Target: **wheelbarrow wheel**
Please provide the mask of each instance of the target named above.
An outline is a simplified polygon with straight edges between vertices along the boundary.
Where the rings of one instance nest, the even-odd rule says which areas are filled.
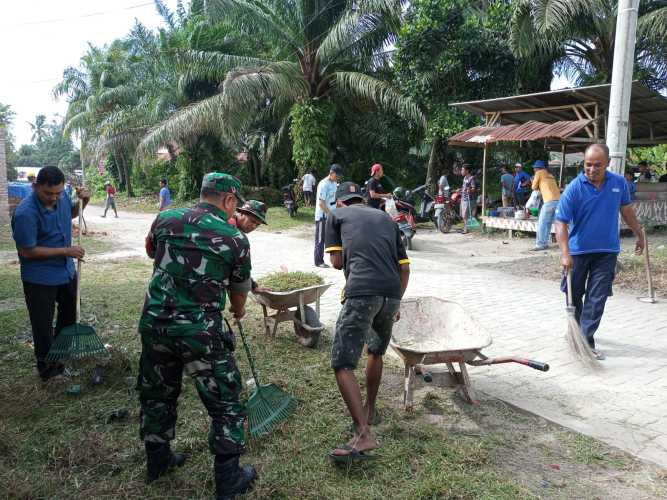
[[[321,332],[324,328],[319,319],[315,311],[309,306],[304,306],[305,316],[305,321],[302,321],[299,308],[295,313],[294,321],[293,322],[298,343],[306,347],[313,348],[317,347]]]
[[[316,348],[319,342],[320,336],[320,332],[310,333],[299,327],[295,323],[295,331],[298,343],[305,347],[312,348]]]

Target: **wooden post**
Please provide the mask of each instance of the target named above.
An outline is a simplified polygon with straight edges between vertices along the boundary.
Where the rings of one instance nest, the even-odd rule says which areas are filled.
[[[485,212],[486,206],[486,176],[487,154],[487,149],[488,147],[485,141],[484,147],[483,158],[482,186],[482,217],[486,216]]]
[[[563,184],[563,178],[565,163],[566,150],[566,146],[565,142],[561,142],[561,153],[562,155],[560,168],[559,183],[559,187],[562,188]]]

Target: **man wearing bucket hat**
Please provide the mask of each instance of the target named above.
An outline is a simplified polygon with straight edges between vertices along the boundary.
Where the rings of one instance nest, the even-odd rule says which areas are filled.
[[[343,293],[343,305],[336,324],[331,357],[331,364],[341,393],[353,420],[355,433],[351,441],[333,450],[329,456],[334,462],[347,462],[372,458],[367,452],[379,446],[370,428],[375,416],[375,403],[382,375],[383,357],[390,341],[393,324],[398,318],[400,302],[409,280],[409,262],[397,225],[388,214],[365,205],[358,184],[344,181],[338,188],[336,194],[337,208],[327,220],[325,252],[329,253],[333,268],[344,270],[346,284]],[[365,344],[368,348],[368,359],[366,369],[367,398],[364,405],[354,372]]]
[[[235,216],[229,219],[229,223],[240,230],[244,233],[247,234],[255,230],[262,224],[267,225],[266,216],[267,208],[265,203],[255,200],[247,200],[241,207],[237,208]]]
[[[555,218],[555,213],[560,197],[560,191],[557,183],[553,175],[548,171],[546,163],[542,160],[536,160],[533,165],[535,172],[532,182],[532,190],[540,192],[543,202],[543,204],[540,210],[536,235],[536,244],[532,251],[540,251],[547,250],[552,225]]]
[[[366,184],[366,189],[368,193],[368,205],[374,208],[381,209],[384,200],[392,197],[392,193],[386,193],[383,186],[380,181],[380,180],[384,175],[382,164],[376,163],[371,166],[371,177]]]
[[[228,296],[232,315],[239,320],[244,316],[246,299],[251,286],[251,267],[249,243],[246,236],[226,222],[235,213],[238,202],[242,202],[240,181],[231,175],[214,172],[205,175],[202,184],[200,201],[195,207],[165,210],[157,216],[146,239],[148,257],[154,258],[154,272],[149,284],[139,325],[142,347],[137,385],[141,407],[140,434],[145,443],[147,458],[147,478],[150,482],[169,472],[172,467],[184,465],[185,456],[171,451],[170,442],[175,436],[178,397],[180,393],[183,372],[193,378],[200,397],[210,416],[209,449],[215,456],[215,480],[218,500],[247,492],[257,476],[253,467],[239,467],[239,456],[245,451],[244,408],[239,398],[242,388],[241,376],[236,365],[233,334],[225,325],[222,314]]]

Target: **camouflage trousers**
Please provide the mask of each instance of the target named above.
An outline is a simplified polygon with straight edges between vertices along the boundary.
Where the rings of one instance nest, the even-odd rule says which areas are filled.
[[[142,347],[137,388],[139,392],[141,411],[140,436],[145,442],[166,443],[175,438],[178,398],[180,394],[183,372],[193,378],[199,395],[211,418],[211,424],[208,440],[212,454],[242,454],[245,450],[245,435],[244,431],[245,407],[239,400],[242,387],[241,376],[232,350],[223,340],[222,331],[203,331],[193,335],[181,336],[167,335],[166,329],[140,329]]]

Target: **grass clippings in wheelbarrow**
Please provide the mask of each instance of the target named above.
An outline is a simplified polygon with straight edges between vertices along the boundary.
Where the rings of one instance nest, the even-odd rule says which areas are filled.
[[[269,274],[259,280],[259,285],[275,292],[287,292],[299,289],[324,284],[323,279],[315,273],[310,273],[298,271],[294,272],[277,272]]]

